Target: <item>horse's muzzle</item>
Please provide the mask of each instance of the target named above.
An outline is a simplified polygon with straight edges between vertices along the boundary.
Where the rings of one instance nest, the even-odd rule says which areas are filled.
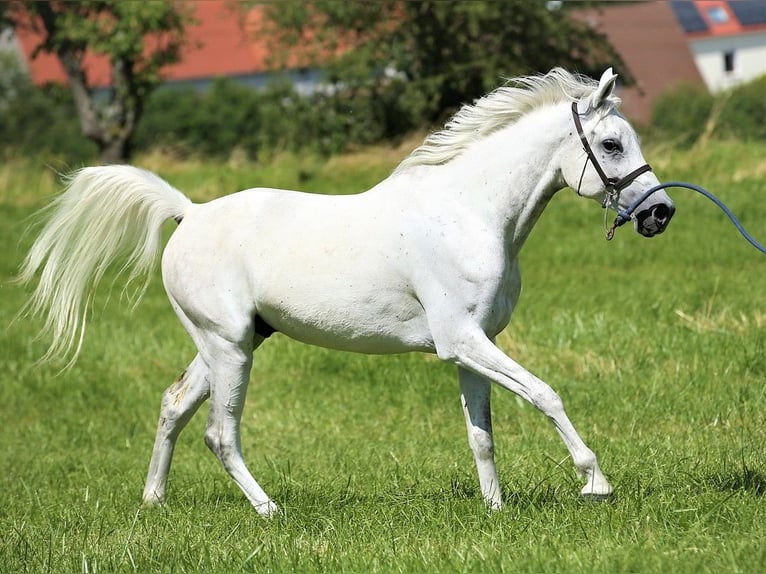
[[[673,204],[658,203],[644,210],[638,212],[635,217],[636,229],[640,234],[646,237],[652,237],[663,232],[666,228],[674,214],[675,208]]]

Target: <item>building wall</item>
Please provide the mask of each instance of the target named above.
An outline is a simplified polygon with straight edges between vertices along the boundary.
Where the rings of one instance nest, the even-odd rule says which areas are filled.
[[[581,11],[579,17],[591,26],[605,34],[610,42],[621,56],[635,80],[635,85],[620,88],[619,94],[623,101],[622,110],[630,119],[642,123],[649,123],[653,103],[661,93],[680,84],[702,85],[703,81],[693,59],[682,30],[667,2],[636,2]]]
[[[690,46],[694,59],[706,85],[711,92],[719,92],[743,82],[752,80],[766,73],[766,31],[742,35],[699,38],[691,41]],[[727,52],[733,54],[733,70],[729,71],[725,70],[725,56]]]

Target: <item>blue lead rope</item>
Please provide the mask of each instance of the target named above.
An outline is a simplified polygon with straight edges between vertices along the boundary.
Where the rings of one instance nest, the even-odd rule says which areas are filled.
[[[619,212],[613,224],[612,228],[607,231],[607,239],[611,239],[616,229],[629,221],[633,213],[643,201],[657,191],[668,188],[677,187],[689,189],[697,192],[708,198],[720,208],[728,217],[744,238],[754,247],[762,253],[766,254],[766,248],[751,236],[744,228],[737,218],[725,204],[711,193],[703,188],[693,184],[684,182],[673,181],[666,183],[660,184],[649,189],[625,209]]]

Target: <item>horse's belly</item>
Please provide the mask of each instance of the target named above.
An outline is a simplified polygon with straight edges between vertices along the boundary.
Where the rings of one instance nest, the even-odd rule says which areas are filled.
[[[255,303],[259,315],[276,330],[305,343],[342,350],[366,353],[385,354],[417,350],[430,352],[434,348],[425,314],[416,299],[394,291],[357,290],[353,292],[342,289],[316,292],[308,296],[291,297],[287,292],[278,297],[263,298]]]

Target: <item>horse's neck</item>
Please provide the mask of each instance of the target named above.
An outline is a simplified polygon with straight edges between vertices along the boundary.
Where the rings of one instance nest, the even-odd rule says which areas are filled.
[[[563,185],[559,171],[559,151],[564,140],[569,134],[569,126],[565,124],[566,115],[557,108],[549,108],[534,113],[474,144],[455,160],[441,167],[443,172],[437,175],[438,167],[432,171],[441,183],[441,189],[431,189],[435,194],[456,196],[466,210],[475,211],[502,235],[509,250],[517,253],[548,202]]]

